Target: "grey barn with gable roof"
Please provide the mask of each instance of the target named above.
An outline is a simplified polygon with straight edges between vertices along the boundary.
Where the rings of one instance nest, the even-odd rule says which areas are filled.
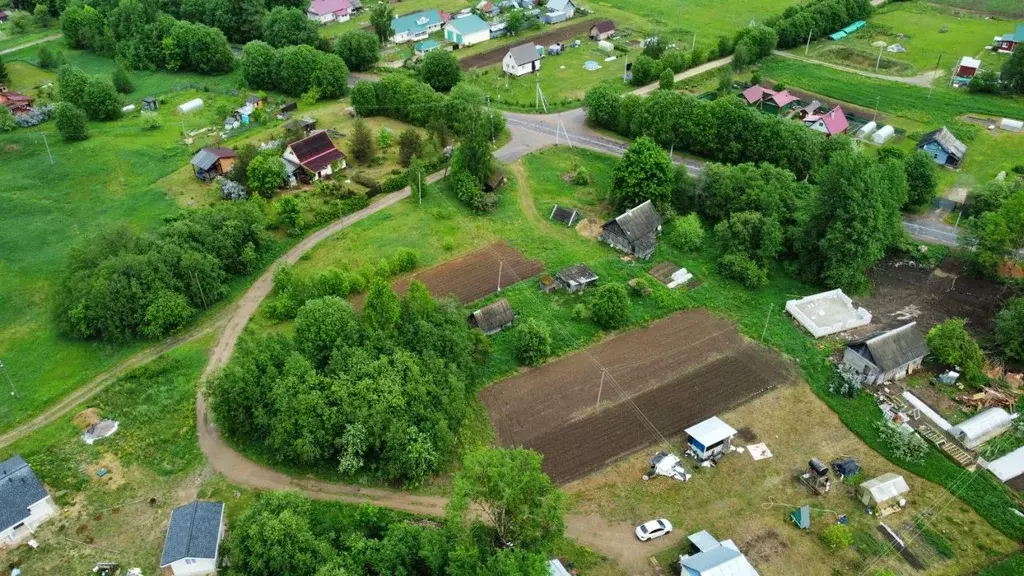
[[[219,544],[223,535],[223,518],[224,506],[223,502],[194,501],[188,504],[172,510],[164,545],[160,567],[169,569],[174,576],[193,576],[215,573]]]
[[[603,225],[600,239],[615,248],[621,251],[643,259],[649,259],[657,245],[657,237],[661,234],[662,220],[652,202],[649,200],[629,210]]]
[[[58,509],[43,485],[26,461],[18,454],[0,464],[0,549],[15,545],[28,538],[38,526],[56,514]]]
[[[850,342],[844,353],[843,363],[855,370],[864,384],[879,384],[886,381],[902,379],[921,366],[924,357],[930,351],[914,321],[901,327],[867,339]]]

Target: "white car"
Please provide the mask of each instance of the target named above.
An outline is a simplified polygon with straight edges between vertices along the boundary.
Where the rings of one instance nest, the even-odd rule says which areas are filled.
[[[657,519],[645,523],[639,526],[635,530],[635,534],[640,541],[648,541],[665,535],[672,532],[673,528],[670,522],[666,519]]]

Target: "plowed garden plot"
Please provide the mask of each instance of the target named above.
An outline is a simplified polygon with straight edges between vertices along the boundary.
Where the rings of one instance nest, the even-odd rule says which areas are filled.
[[[716,318],[701,309],[676,314],[645,329],[623,334],[581,352],[509,379],[480,393],[501,444],[533,448],[544,455],[544,469],[556,482],[565,483],[594,471],[612,460],[678,433],[687,427],[792,378],[789,368],[775,353],[743,340],[730,323]],[[607,369],[603,384],[598,363]]]
[[[452,296],[461,303],[472,302],[497,291],[499,287],[504,288],[523,280],[534,277],[544,270],[543,264],[538,261],[526,259],[521,253],[504,243],[499,242],[474,251],[457,259],[402,278],[392,284],[393,289],[400,295],[405,295],[413,279],[418,280],[426,286],[431,295],[437,298]],[[352,304],[358,309],[362,308],[366,296],[360,295],[353,299]]]
[[[568,40],[580,34],[586,34],[597,20],[590,19],[565,27],[523,39],[515,45],[531,42],[535,45],[547,46],[551,44]],[[501,62],[511,45],[506,45],[484,52],[472,55],[460,60],[461,69],[466,70],[484,67]]]

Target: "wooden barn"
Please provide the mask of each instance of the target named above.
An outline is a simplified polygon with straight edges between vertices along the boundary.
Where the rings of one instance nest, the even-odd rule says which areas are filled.
[[[475,311],[469,316],[468,321],[471,326],[478,328],[486,335],[493,335],[512,325],[514,321],[515,316],[513,311],[507,300],[503,298],[493,303]]]
[[[660,234],[662,226],[662,220],[652,202],[649,200],[629,210],[603,225],[600,239],[615,248],[621,251],[643,259],[649,259],[657,245],[657,239]]]

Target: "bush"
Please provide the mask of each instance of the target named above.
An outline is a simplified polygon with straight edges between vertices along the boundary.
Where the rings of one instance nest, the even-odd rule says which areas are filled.
[[[702,223],[696,213],[691,213],[686,216],[678,217],[673,220],[671,224],[671,230],[668,235],[667,240],[669,244],[678,249],[689,252],[698,250],[703,244],[705,233]]]
[[[59,102],[55,109],[55,125],[62,138],[65,142],[72,142],[85,140],[89,137],[87,125],[87,120],[85,112],[70,103],[64,102]]]
[[[591,184],[591,179],[589,173],[585,167],[579,167],[573,176],[572,183],[579,186],[585,186]]]
[[[249,164],[246,172],[248,188],[265,198],[269,198],[287,182],[287,176],[283,162],[276,154],[258,154]]]
[[[672,90],[674,87],[674,75],[671,69],[665,68],[662,72],[659,78],[659,89],[666,90]]]
[[[942,364],[958,367],[968,382],[976,384],[986,380],[983,370],[984,358],[981,350],[977,343],[966,330],[966,320],[959,318],[951,318],[935,326],[927,333],[927,343],[932,353]]]
[[[13,130],[17,125],[15,122],[12,112],[5,106],[0,106],[0,132],[8,132]]]
[[[529,318],[524,321],[514,330],[515,346],[515,355],[521,365],[535,366],[541,364],[551,353],[551,338],[548,327],[542,322],[533,318]]]
[[[892,451],[896,458],[912,463],[922,463],[929,452],[928,444],[917,433],[905,430],[887,420],[875,422],[875,428],[879,435],[880,440]]]
[[[125,69],[123,65],[118,64],[112,73],[111,80],[117,92],[123,94],[128,94],[132,92],[134,88],[129,72]]]
[[[838,366],[829,385],[829,391],[833,393],[846,397],[854,397],[858,395],[862,389],[863,385],[858,373],[849,366],[843,364]]]
[[[852,544],[853,540],[852,536],[849,530],[845,525],[837,524],[833,524],[824,529],[820,534],[820,539],[827,549],[831,551],[836,551],[848,547]]]
[[[717,266],[720,273],[724,276],[740,282],[747,288],[756,289],[764,286],[767,282],[767,276],[765,271],[759,266],[751,258],[744,254],[734,252],[725,255],[718,259]]]
[[[1024,297],[1015,297],[1009,301],[997,315],[996,320],[996,336],[1005,356],[1009,359],[1017,361],[1024,361]]]
[[[27,112],[19,114],[13,117],[13,121],[18,127],[25,128],[32,127],[43,123],[49,120],[55,113],[56,106],[53,104],[47,104],[40,107],[33,107]]]
[[[628,320],[630,302],[627,290],[621,283],[609,283],[594,289],[590,297],[589,306],[591,317],[602,329],[615,329],[624,326]]]

